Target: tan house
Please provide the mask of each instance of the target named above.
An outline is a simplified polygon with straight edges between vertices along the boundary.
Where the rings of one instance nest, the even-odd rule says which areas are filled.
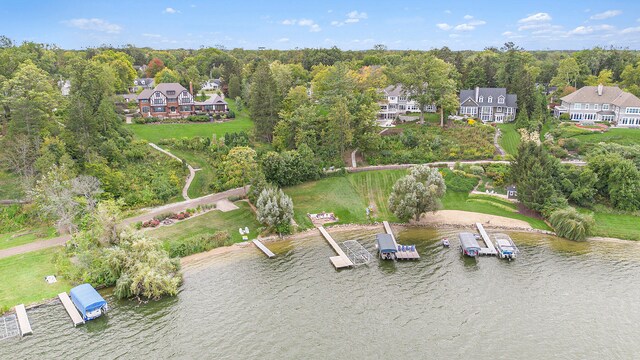
[[[624,91],[616,86],[603,86],[602,84],[597,86],[586,86],[562,98],[561,105],[554,108],[554,115],[557,117],[565,113],[569,114],[570,119],[576,121],[606,121],[614,123],[621,127],[640,127],[640,99],[634,95]]]

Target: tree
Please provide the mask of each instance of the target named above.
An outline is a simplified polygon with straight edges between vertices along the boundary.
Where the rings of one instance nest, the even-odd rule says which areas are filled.
[[[110,50],[106,50],[95,56],[91,60],[108,65],[112,70],[115,77],[114,85],[116,93],[126,93],[136,77],[136,72],[132,65],[133,60],[130,56],[123,52]]]
[[[53,165],[50,169],[37,183],[33,191],[33,198],[38,207],[40,215],[44,218],[55,220],[55,226],[59,233],[73,233],[77,227],[74,223],[76,218],[80,213],[80,207],[76,199],[71,183],[73,175],[65,166],[60,167]]]
[[[420,165],[413,168],[410,174],[399,179],[394,185],[389,200],[389,208],[401,221],[406,221],[412,218],[417,221],[420,219],[421,215],[429,211],[435,211],[441,207],[440,199],[443,197],[446,191],[446,186],[441,174],[435,168],[431,168],[425,165]]]
[[[231,149],[227,155],[223,157],[222,166],[222,174],[225,188],[228,189],[240,187],[247,185],[260,171],[256,158],[256,151],[248,147],[236,147]]]
[[[178,83],[179,81],[179,75],[174,71],[168,68],[163,69],[157,73],[154,80],[156,85],[162,83]]]
[[[290,232],[290,224],[293,217],[293,203],[290,197],[287,195],[280,189],[272,187],[266,187],[261,193],[257,201],[256,207],[257,209],[257,219],[260,223],[265,225],[270,231],[277,231],[280,235]]]
[[[228,87],[228,95],[230,98],[234,98],[234,99],[240,96],[241,96],[241,89],[240,80],[239,76],[233,74],[229,80]]]
[[[626,90],[632,93],[637,96],[640,96],[640,61],[634,66],[633,64],[629,64],[626,66],[621,74],[621,81],[622,85],[626,88]]]
[[[423,111],[427,106],[435,104],[439,106],[441,110],[441,126],[444,126],[444,109],[450,110],[457,107],[456,84],[454,79],[458,76],[457,75],[454,67],[446,62],[431,55],[412,55],[405,59],[402,64],[391,77],[401,83],[405,92],[409,99],[417,102]],[[424,123],[424,111],[420,112],[420,121]]]
[[[256,134],[263,139],[270,142],[273,137],[273,131],[278,118],[278,113],[281,107],[281,99],[275,82],[271,74],[269,66],[266,62],[261,62],[257,67],[252,79],[250,90],[249,107],[252,118],[256,125]]]
[[[553,212],[549,218],[549,222],[553,227],[557,235],[575,241],[582,241],[586,239],[586,237],[590,235],[595,224],[592,216],[584,214],[578,213],[575,208],[570,207],[562,209]]]
[[[577,80],[580,74],[580,67],[574,57],[569,57],[559,61],[556,74],[551,80],[551,85],[559,88],[563,88],[566,86],[570,86],[577,87]]]
[[[607,86],[614,84],[612,79],[613,75],[612,71],[608,69],[605,69],[599,72],[598,76],[590,75],[585,79],[585,85],[590,86],[597,86],[601,84]]]
[[[146,76],[149,78],[155,78],[158,72],[159,72],[165,68],[165,64],[162,60],[157,58],[154,58],[148,63],[146,71]]]

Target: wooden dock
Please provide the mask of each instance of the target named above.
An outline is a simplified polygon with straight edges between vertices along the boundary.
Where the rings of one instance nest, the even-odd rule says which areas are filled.
[[[15,306],[15,309],[17,317],[18,325],[21,336],[29,335],[33,333],[26,311],[25,306],[22,304]]]
[[[396,260],[411,260],[420,258],[418,251],[414,247],[399,245],[397,242],[389,224],[388,221],[383,221],[383,225],[385,230],[387,234],[391,235],[396,249],[399,250],[395,254]]]
[[[483,227],[484,226],[480,223],[476,223],[476,226],[483,240],[486,245],[486,247],[481,249],[479,253],[481,255],[494,255],[494,257],[498,253],[494,245]]]
[[[59,298],[70,317],[74,325],[74,327],[80,324],[84,324],[85,322],[83,318],[78,311],[74,305],[66,292],[58,294]]]
[[[256,239],[252,241],[256,247],[260,249],[268,258],[271,258],[275,256],[275,254],[266,247],[263,243]]]
[[[320,232],[327,241],[338,255],[336,256],[330,257],[330,260],[336,269],[355,266],[353,263],[331,236],[321,225],[318,228]]]

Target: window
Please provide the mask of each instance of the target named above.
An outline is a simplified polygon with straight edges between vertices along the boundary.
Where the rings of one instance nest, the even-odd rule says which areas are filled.
[[[589,110],[590,104],[585,104],[585,105],[584,109],[587,110]]]
[[[482,121],[489,121],[491,118],[491,116],[489,115],[482,115],[481,118]]]
[[[588,113],[584,114],[583,120],[596,120],[597,114],[593,113]]]
[[[505,97],[503,96],[499,96],[498,99],[498,104],[504,104],[505,102]]]
[[[599,104],[594,104],[594,110],[599,110]]]
[[[489,114],[491,113],[491,107],[489,106],[483,106],[482,109],[482,113]]]
[[[614,119],[614,115],[602,115],[601,118],[602,121],[613,121]]]
[[[182,105],[184,106],[180,106],[180,111],[184,112],[188,112],[191,111],[191,106],[186,105],[188,106]]]
[[[602,106],[602,110],[609,110],[609,104],[603,104]]]
[[[507,107],[506,110],[507,115],[511,115],[513,112],[513,108],[511,107]]]
[[[483,102],[484,100],[483,96],[480,96],[478,100],[479,102]]]
[[[488,103],[492,103],[493,98],[490,96],[488,98]]]
[[[502,107],[497,107],[496,110],[496,112],[502,112]]]
[[[148,113],[150,111],[150,107],[148,106],[143,106],[142,109],[142,113]]]
[[[153,107],[153,112],[165,112],[165,107],[163,106],[157,106]]]
[[[583,118],[583,114],[581,113],[572,113],[571,116],[571,120],[582,120]]]
[[[406,110],[406,106],[404,105],[399,105],[399,110]]]
[[[390,100],[393,101],[397,98],[395,97],[390,97]]]
[[[407,99],[407,97],[406,96],[403,96],[399,97],[399,100],[402,101],[406,101]]]
[[[168,90],[167,93],[167,95],[175,95],[175,91],[173,90]]]
[[[639,114],[640,112],[640,108],[635,108],[627,107],[625,113],[628,114]]]
[[[574,105],[574,109],[582,109],[582,107],[580,103],[575,103]]]

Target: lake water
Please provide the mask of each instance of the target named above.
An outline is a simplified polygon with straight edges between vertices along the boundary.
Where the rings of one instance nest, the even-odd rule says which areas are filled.
[[[472,259],[461,257],[454,239],[450,249],[443,249],[438,242],[444,236],[455,236],[456,231],[410,229],[399,233],[399,243],[416,244],[422,258],[412,262],[392,262],[375,259],[368,265],[336,272],[328,260],[334,255],[328,244],[318,236],[269,244],[278,257],[269,259],[252,247],[213,256],[185,268],[185,281],[179,296],[142,305],[131,301],[117,301],[106,295],[112,309],[107,316],[74,329],[59,302],[29,310],[34,336],[0,341],[0,359],[179,358],[236,359],[365,359],[388,358],[417,359],[427,358],[442,359],[470,358],[479,359],[627,359],[640,358],[640,242],[576,243],[538,234],[510,233],[521,250],[520,258],[510,262],[491,257]],[[374,254],[374,231],[365,230],[337,233],[333,230],[336,240],[357,239]]]

